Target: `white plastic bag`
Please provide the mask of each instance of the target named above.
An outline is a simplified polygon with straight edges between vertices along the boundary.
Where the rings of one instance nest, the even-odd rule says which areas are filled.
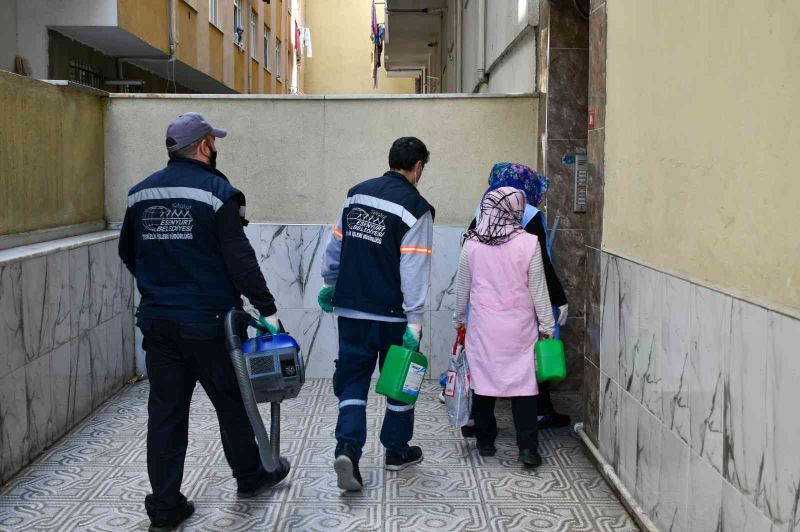
[[[470,417],[472,399],[469,369],[464,344],[464,335],[463,330],[459,330],[450,360],[449,368],[444,395],[448,413],[451,421],[456,428],[466,425]]]

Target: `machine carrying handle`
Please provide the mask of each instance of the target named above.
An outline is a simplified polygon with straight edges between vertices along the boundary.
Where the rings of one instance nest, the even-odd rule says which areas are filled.
[[[241,339],[236,332],[238,323],[248,323],[253,318],[247,313],[237,309],[232,309],[224,316],[224,326],[226,343],[233,366],[247,415],[256,437],[261,461],[266,471],[273,472],[281,467],[279,434],[280,428],[280,409],[279,404],[271,403],[271,439],[260,416],[244,358]]]

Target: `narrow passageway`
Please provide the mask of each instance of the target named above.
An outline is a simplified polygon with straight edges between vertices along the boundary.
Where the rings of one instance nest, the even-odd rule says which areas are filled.
[[[361,466],[367,486],[362,493],[344,496],[336,486],[336,477],[331,467],[337,406],[329,379],[309,380],[298,398],[283,404],[282,450],[294,467],[286,483],[272,493],[250,501],[239,501],[220,443],[215,411],[199,385],[192,406],[189,447],[183,484],[185,496],[195,501],[197,511],[180,530],[227,531],[248,530],[323,531],[600,531],[617,532],[638,530],[625,510],[585,455],[572,429],[547,430],[540,434],[540,448],[545,464],[533,472],[523,471],[517,463],[510,406],[501,402],[498,408],[499,437],[497,457],[479,458],[472,440],[465,440],[450,426],[444,406],[437,401],[438,386],[427,382],[416,409],[415,443],[425,450],[425,462],[396,474],[383,470],[383,452],[377,437],[385,401],[379,396],[371,395],[368,409],[369,436]],[[92,530],[99,531],[146,530],[149,523],[142,504],[149,487],[146,468],[146,426],[147,380],[125,388],[0,490],[0,531]],[[575,416],[579,412],[578,394],[556,396],[557,406]]]

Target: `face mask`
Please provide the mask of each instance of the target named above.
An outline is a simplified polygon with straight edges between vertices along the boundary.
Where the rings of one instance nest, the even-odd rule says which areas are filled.
[[[216,169],[217,157],[218,152],[215,150],[213,151],[212,151],[210,156],[209,159],[209,164],[212,168]]]

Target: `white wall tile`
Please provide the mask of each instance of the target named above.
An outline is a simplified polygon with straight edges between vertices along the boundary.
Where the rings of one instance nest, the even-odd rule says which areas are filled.
[[[35,457],[51,442],[50,438],[53,431],[53,424],[50,356],[42,356],[25,366],[26,404],[28,422],[27,427],[27,437],[30,455]]]
[[[599,447],[601,452],[608,462],[615,468],[619,469],[619,447],[618,436],[620,401],[620,389],[618,384],[608,376],[601,372],[600,382],[599,426],[598,433]]]
[[[768,343],[767,310],[737,299],[732,302],[732,316],[730,328],[729,345],[725,350],[724,438],[723,473],[726,479],[755,503],[763,490],[763,472],[767,439],[766,423],[767,379],[767,366],[765,359]]]
[[[764,513],[770,516],[776,524],[776,531],[800,530],[800,440],[800,416],[797,411],[800,400],[800,321],[771,311],[768,317],[768,336],[765,360],[767,368],[766,401],[765,419],[767,439],[763,478],[763,495],[757,503]],[[760,358],[757,352],[753,357]]]
[[[661,369],[662,405],[663,421],[674,433],[686,443],[690,443],[689,392],[689,376],[688,372],[690,343],[690,305],[691,285],[686,281],[670,276],[665,276],[662,321],[661,348],[662,360]]]
[[[731,311],[732,301],[730,297],[708,289],[694,285],[690,302],[691,324],[691,338],[689,362],[689,397],[691,428],[691,448],[710,463],[717,472],[722,473],[723,450],[723,435],[724,381],[723,374],[724,352],[729,343]]]
[[[22,279],[22,270],[21,263],[12,263],[0,265],[0,378],[23,366],[26,360],[23,330]]]
[[[689,465],[689,484],[688,529],[692,532],[698,532],[721,531],[722,493],[724,479],[706,460],[695,453],[691,451]]]
[[[25,375],[26,369],[24,366],[5,376],[0,379],[0,483],[4,482],[27,461],[29,454],[28,427],[28,413],[26,397],[26,380]]]
[[[600,357],[601,371],[618,383],[620,379],[619,374],[620,352],[620,319],[619,315],[621,307],[619,285],[619,275],[618,258],[603,252],[601,258],[601,284],[602,309],[601,324],[601,346]]]

